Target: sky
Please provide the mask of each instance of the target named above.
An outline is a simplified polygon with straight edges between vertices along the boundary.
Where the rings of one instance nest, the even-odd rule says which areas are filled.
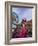
[[[26,19],[28,21],[32,19],[32,8],[22,8],[24,7],[21,8],[17,7],[13,7],[12,10],[12,14],[14,11],[17,15],[18,13],[19,21],[20,22],[23,20],[21,19]]]

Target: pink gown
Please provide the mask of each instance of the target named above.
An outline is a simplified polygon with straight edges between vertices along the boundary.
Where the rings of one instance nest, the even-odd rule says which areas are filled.
[[[20,37],[26,37],[27,35],[27,29],[24,27],[22,27],[20,31],[20,35],[19,33]]]

